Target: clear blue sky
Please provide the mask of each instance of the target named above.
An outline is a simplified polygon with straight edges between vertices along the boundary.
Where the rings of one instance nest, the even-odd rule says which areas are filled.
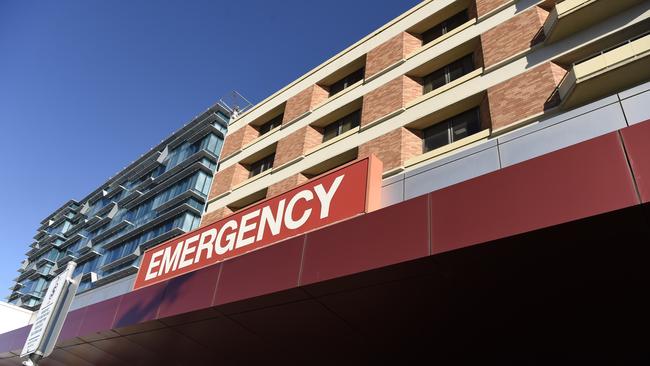
[[[237,90],[254,103],[261,100],[419,2],[415,0],[241,1],[92,1],[86,0],[50,1],[0,0],[0,230],[0,296],[3,300],[41,220],[69,199],[80,199],[231,90]]]

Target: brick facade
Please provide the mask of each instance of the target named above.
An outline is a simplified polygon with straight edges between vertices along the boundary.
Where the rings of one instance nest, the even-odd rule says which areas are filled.
[[[327,89],[319,85],[313,85],[308,88],[288,99],[286,103],[283,120],[283,124],[288,123],[317,106],[329,97],[329,93]]]
[[[205,213],[202,217],[200,227],[207,226],[228,216],[234,212],[227,207],[222,207],[210,212]]]
[[[530,116],[540,113],[556,104],[558,99],[554,97],[556,87],[566,72],[563,68],[553,63],[548,62],[511,79],[488,89],[489,110],[491,115],[493,129],[500,128]]]
[[[475,10],[473,9],[471,10],[475,11],[477,16],[479,17],[483,16],[493,10],[510,1],[508,0],[475,0]]]
[[[228,134],[225,139],[221,154],[222,157],[226,157],[239,150],[246,145],[259,136],[259,132],[253,127],[249,125],[246,125],[233,132]]]
[[[361,120],[361,126],[366,125],[382,117],[403,107],[411,101],[422,95],[422,86],[419,81],[408,76],[401,76],[368,93],[363,98],[363,104]]]
[[[286,137],[278,141],[275,154],[274,167],[277,167],[302,155],[321,143],[322,143],[323,137],[321,131],[311,126],[305,126]]]
[[[407,57],[421,47],[422,43],[421,39],[410,33],[406,32],[402,32],[369,52],[366,57],[365,78],[370,77],[385,69],[387,67]]]
[[[358,158],[362,159],[373,153],[382,161],[384,172],[404,165],[405,161],[415,156],[422,154],[423,150],[422,145],[422,140],[419,131],[415,131],[402,127],[397,129],[359,146]]]
[[[304,174],[298,173],[277,183],[272,185],[268,187],[267,193],[267,197],[272,197],[281,194],[290,190],[295,187],[304,183],[309,180]]]
[[[480,37],[484,61],[486,67],[491,66],[531,47],[542,39],[543,35],[541,31],[544,22],[548,16],[548,12],[540,7],[535,6],[483,33]]]
[[[245,180],[249,178],[249,170],[240,164],[235,164],[215,173],[209,196],[210,199],[230,190],[232,188]]]

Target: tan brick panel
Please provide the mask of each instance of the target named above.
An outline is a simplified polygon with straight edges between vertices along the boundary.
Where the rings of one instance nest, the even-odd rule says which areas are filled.
[[[228,216],[234,212],[227,207],[223,207],[213,211],[205,213],[202,217],[200,227],[204,227],[220,220]]]
[[[553,98],[555,90],[565,72],[563,68],[553,63],[548,62],[502,83],[488,89],[489,108],[493,129],[504,127],[512,123],[542,112],[556,104],[557,100]]]
[[[414,131],[401,127],[366,143],[360,146],[358,156],[359,160],[366,157],[373,153],[382,161],[384,172],[404,165],[405,161],[415,156],[422,154],[422,140],[419,131]]]
[[[322,133],[318,130],[311,126],[305,126],[286,137],[279,140],[276,149],[274,163],[274,167],[277,167],[302,155],[316,146],[322,143]]]
[[[222,170],[216,172],[214,176],[209,197],[211,199],[230,190],[235,186],[247,179],[249,175],[249,171],[245,167],[240,164],[235,164]]]
[[[483,33],[480,38],[485,66],[488,67],[513,56],[531,47],[540,40],[541,30],[544,22],[548,15],[547,11],[539,7],[535,6],[519,14],[505,22]]]
[[[283,124],[289,123],[298,117],[311,110],[316,106],[323,102],[329,95],[328,91],[325,87],[318,85],[313,85],[288,99],[286,103],[283,120]]]
[[[222,157],[226,157],[239,150],[246,145],[259,136],[259,131],[250,125],[246,125],[241,128],[226,136],[222,150],[221,155]]]
[[[493,10],[508,2],[510,0],[476,0],[475,9],[477,17],[483,16]]]
[[[387,41],[368,52],[366,59],[365,76],[367,78],[372,76],[383,70],[389,66],[407,57],[421,47],[421,40],[416,36],[407,32],[403,32]]]
[[[279,182],[268,187],[267,193],[267,197],[272,197],[281,194],[290,190],[306,182],[309,179],[301,173],[298,173]]]
[[[363,106],[361,120],[361,126],[366,125],[384,116],[401,108],[406,104],[416,98],[422,95],[422,85],[416,80],[407,76],[401,76],[368,93],[363,98]]]

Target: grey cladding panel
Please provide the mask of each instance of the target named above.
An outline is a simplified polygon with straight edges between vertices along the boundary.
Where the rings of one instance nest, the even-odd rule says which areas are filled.
[[[554,125],[540,129],[528,134],[512,139],[501,141],[499,146],[502,165],[505,167],[575,144],[622,128],[627,127],[620,104],[616,103],[607,106]]]
[[[498,152],[496,147],[492,147],[433,168],[408,177],[405,180],[405,200],[464,181],[499,169],[499,161]]]
[[[621,102],[629,125],[635,124],[650,119],[650,91],[646,91],[646,92],[639,94],[624,100]]]

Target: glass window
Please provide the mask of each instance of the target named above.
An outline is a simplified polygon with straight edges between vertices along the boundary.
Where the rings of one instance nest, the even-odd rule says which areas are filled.
[[[274,160],[275,154],[270,155],[255,162],[250,165],[250,172],[249,177],[252,177],[257,175],[271,168],[272,168]]]
[[[269,132],[282,124],[283,116],[283,114],[279,114],[281,115],[275,117],[269,121],[259,126],[258,131],[259,129],[259,134],[260,136],[265,134]]]
[[[346,88],[359,81],[363,79],[365,70],[363,67],[349,74],[343,78],[329,86],[329,96],[332,96],[340,92]]]
[[[467,10],[464,10],[436,25],[423,33],[422,32],[422,36],[423,44],[426,44],[434,40],[447,33],[468,21],[469,19]]]
[[[326,141],[352,129],[358,127],[360,122],[360,110],[357,110],[330,124],[324,127],[323,134],[323,141]]]
[[[423,148],[424,152],[430,151],[456,141],[480,131],[480,118],[478,108],[474,108],[444,121],[438,123],[428,128],[423,131]]]
[[[423,78],[423,90],[425,94],[459,78],[474,70],[473,54],[468,54],[462,58],[451,63],[431,73]]]

